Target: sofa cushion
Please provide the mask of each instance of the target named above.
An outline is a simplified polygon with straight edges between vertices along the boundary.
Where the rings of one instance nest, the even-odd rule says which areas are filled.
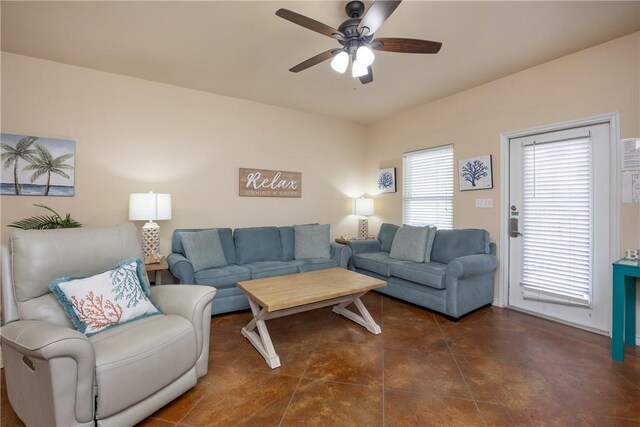
[[[398,229],[391,246],[390,257],[401,260],[417,262],[423,262],[425,258],[425,251],[429,229],[426,227],[419,227],[405,226]]]
[[[239,266],[234,264],[231,264],[223,267],[213,268],[200,271],[194,274],[196,284],[218,286],[231,286],[242,280],[249,280],[251,277],[251,271],[243,266]]]
[[[192,232],[181,232],[181,238],[182,244],[184,248],[186,257],[192,265],[194,272],[217,267],[221,267],[227,264],[218,231],[214,229]]]
[[[144,275],[144,268],[140,258],[130,258],[120,263],[112,269],[99,274],[87,277],[62,277],[51,282],[49,288],[62,306],[65,312],[77,330],[89,336],[113,327],[144,317],[156,315],[161,313],[148,298],[149,290]]]
[[[281,261],[282,257],[282,249],[280,233],[277,227],[251,227],[249,228],[239,228],[234,230],[234,237],[236,252],[236,263],[241,265],[258,261]]]
[[[440,263],[447,264],[454,259],[463,256],[478,254],[486,254],[490,253],[490,247],[489,234],[486,230],[478,229],[460,229],[456,230],[437,230],[432,249],[431,260]]]
[[[399,228],[397,225],[387,223],[383,223],[380,228],[378,236],[378,240],[380,240],[381,244],[380,250],[383,252],[390,252],[393,241],[396,233]]]
[[[433,247],[433,243],[435,239],[435,236],[437,232],[437,228],[434,226],[428,226],[428,232],[426,245],[424,262],[428,264],[431,260],[431,255]]]
[[[296,261],[298,268],[299,272],[306,272],[325,269],[331,268],[338,267],[338,261],[334,259],[307,259],[305,260],[300,260]]]
[[[294,225],[294,232],[295,246],[294,250],[295,260],[321,258],[330,259],[330,224],[314,225],[308,225]]]
[[[278,227],[280,233],[282,252],[282,261],[289,261],[294,259],[294,231],[293,226]]]
[[[232,264],[236,263],[235,256],[235,247],[232,234],[232,230],[229,228],[210,228],[206,229],[175,229],[172,238],[172,252],[187,255],[182,244],[181,233],[186,232],[191,232],[207,230],[217,230],[218,232],[225,257],[228,264]]]
[[[132,402],[139,402],[159,391],[194,367],[197,356],[197,347],[195,330],[191,322],[180,315],[160,315],[131,322],[96,335],[90,338],[95,351],[96,363],[95,377],[96,391],[96,419],[102,419],[119,412],[131,406]],[[127,386],[123,387],[125,377]]]
[[[391,275],[400,278],[439,289],[444,289],[446,286],[446,271],[447,265],[434,262],[426,263],[419,263],[408,261],[403,261],[392,264],[390,269]]]
[[[363,253],[355,255],[352,258],[353,265],[358,268],[371,271],[388,277],[391,276],[390,271],[391,264],[401,262],[390,257],[388,253],[384,252],[378,252],[376,253]]]
[[[251,279],[256,279],[298,273],[298,264],[294,261],[283,262],[281,261],[259,261],[243,265],[251,271]]]

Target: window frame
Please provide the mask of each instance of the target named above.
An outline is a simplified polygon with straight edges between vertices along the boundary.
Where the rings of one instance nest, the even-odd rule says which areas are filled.
[[[420,226],[429,225],[434,225],[439,229],[452,229],[454,222],[454,177],[455,173],[454,158],[454,144],[449,144],[413,151],[403,153],[403,199],[402,216],[403,224]],[[429,162],[436,164],[438,170],[444,167],[450,167],[450,173],[445,176],[438,174],[439,179],[430,184],[428,188],[421,188],[422,195],[415,195],[418,191],[411,182],[429,179],[430,171],[414,172],[409,164],[411,160],[417,161],[423,160],[422,168],[429,166]],[[444,205],[447,212],[445,216],[430,216],[428,212],[422,214],[426,219],[420,220],[410,213],[412,203],[421,202],[431,207],[431,211],[440,211]],[[446,160],[437,161],[436,156],[447,156]],[[429,155],[434,156],[429,159]]]

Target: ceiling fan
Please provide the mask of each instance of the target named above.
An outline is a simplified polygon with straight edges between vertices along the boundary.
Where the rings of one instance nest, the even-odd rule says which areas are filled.
[[[345,10],[349,18],[340,24],[337,29],[292,11],[282,8],[277,11],[276,15],[291,22],[316,32],[336,39],[343,47],[328,50],[310,58],[288,70],[295,73],[299,72],[332,58],[331,67],[339,73],[345,73],[350,64],[352,77],[358,77],[363,85],[373,81],[373,75],[371,65],[375,58],[372,50],[388,52],[432,54],[438,53],[443,43],[433,41],[402,38],[373,38],[374,34],[399,5],[401,1],[376,0],[364,14],[365,7],[363,1],[351,1],[347,3]]]

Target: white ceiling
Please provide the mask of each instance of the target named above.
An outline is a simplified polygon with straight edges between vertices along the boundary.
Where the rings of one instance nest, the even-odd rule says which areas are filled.
[[[378,52],[374,65],[374,83],[364,86],[356,79],[332,72],[328,61],[297,74],[290,73],[288,69],[309,57],[338,45],[336,41],[277,17],[274,11],[283,7],[336,27],[345,19],[344,2],[322,1],[294,1],[107,2],[7,1],[1,3],[1,48],[6,51],[295,109],[367,123],[414,106],[438,99],[612,39],[640,30],[640,1],[602,2],[494,2],[404,1],[376,34],[377,37],[402,37],[442,41],[444,46],[438,55],[418,55]]]

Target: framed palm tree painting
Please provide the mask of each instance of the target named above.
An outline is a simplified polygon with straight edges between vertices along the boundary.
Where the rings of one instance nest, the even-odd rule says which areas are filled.
[[[0,179],[0,194],[4,195],[59,196],[74,196],[75,141],[32,136],[8,134],[1,133],[0,138],[0,160],[1,164]]]

